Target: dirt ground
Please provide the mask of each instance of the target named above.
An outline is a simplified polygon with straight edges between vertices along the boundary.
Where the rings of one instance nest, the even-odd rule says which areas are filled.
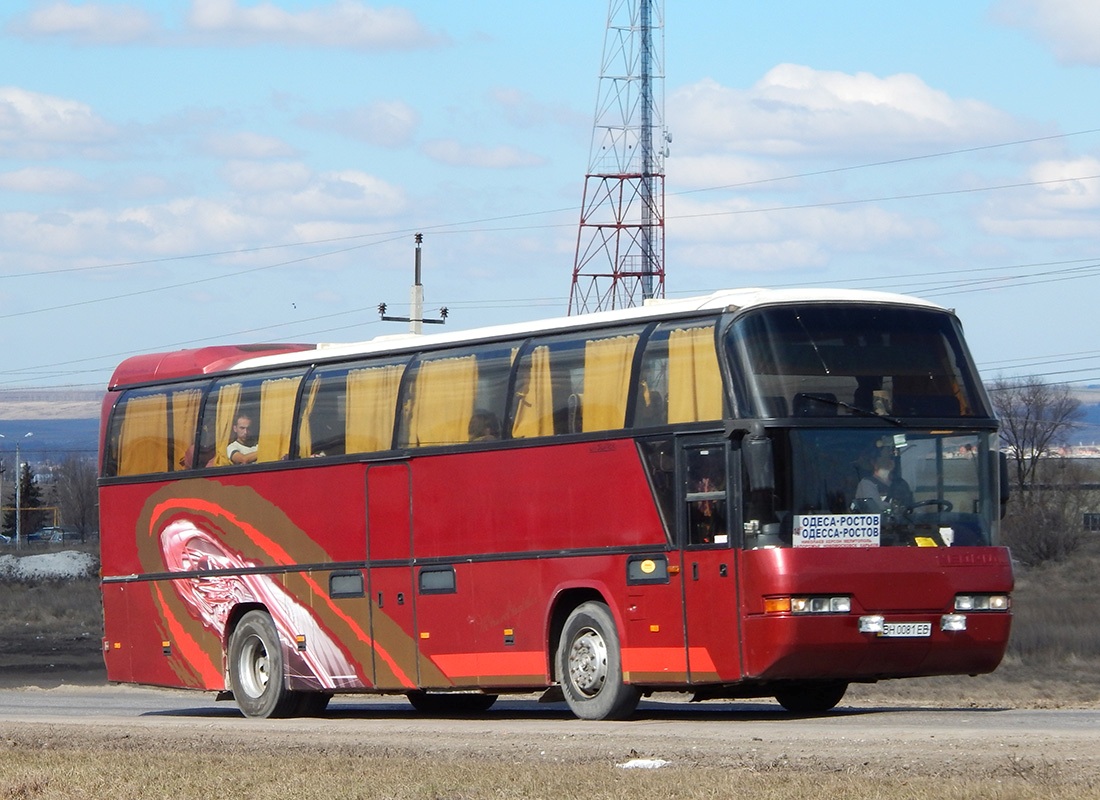
[[[0,797],[79,796],[48,782],[50,759],[35,767],[40,754],[51,753],[75,764],[85,758],[110,770],[130,769],[139,753],[154,752],[199,766],[262,751],[266,761],[296,763],[301,774],[348,769],[395,770],[391,789],[384,782],[372,796],[453,798],[557,796],[541,783],[558,778],[545,770],[547,762],[568,766],[580,781],[587,770],[613,769],[635,758],[664,758],[698,784],[701,795],[666,792],[656,784],[622,796],[771,796],[764,791],[774,784],[778,797],[814,793],[823,799],[877,797],[869,769],[882,781],[894,781],[891,797],[934,796],[941,781],[952,797],[1100,797],[1100,732],[1036,733],[1026,729],[990,731],[937,727],[935,709],[947,710],[946,719],[968,710],[1100,709],[1100,664],[1072,659],[1044,668],[1008,660],[993,675],[905,680],[853,686],[833,716],[798,719],[756,700],[748,711],[703,704],[673,711],[645,712],[627,723],[582,723],[562,711],[547,715],[510,711],[504,702],[485,714],[465,719],[435,719],[416,716],[399,701],[383,714],[346,713],[338,703],[326,718],[273,721],[243,720],[221,703],[218,716],[191,718],[156,714],[124,719],[4,723],[0,732]],[[93,582],[89,590],[45,616],[50,587],[34,598],[6,598],[9,605],[36,604],[48,622],[50,634],[10,613],[0,623],[0,689],[44,692],[63,701],[67,692],[108,686],[101,656],[100,622]],[[470,790],[470,776],[491,772],[508,764],[508,777]],[[590,797],[618,796],[635,782],[616,778]],[[144,797],[138,784],[132,794],[102,791],[88,778],[85,796]],[[179,791],[174,797],[219,795],[222,785]],[[418,785],[425,759],[433,762],[433,784]],[[928,716],[932,719],[907,732],[903,722]],[[974,715],[974,725],[1012,714]],[[515,794],[515,781],[529,781],[532,788]],[[447,780],[468,788],[446,791]],[[368,796],[356,791],[328,796]],[[816,792],[818,785],[829,785],[834,791]]]

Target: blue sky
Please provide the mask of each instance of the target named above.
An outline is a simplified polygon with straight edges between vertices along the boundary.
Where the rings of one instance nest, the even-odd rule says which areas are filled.
[[[375,5],[357,0],[197,0],[173,2],[9,1],[0,16],[0,387],[104,385],[117,361],[130,354],[220,343],[260,341],[353,341],[402,330],[378,320],[377,303],[406,314],[416,231],[422,231],[427,312],[450,307],[450,327],[464,328],[565,314],[608,10],[603,0],[546,3],[425,1]],[[830,286],[903,291],[958,309],[984,375],[1041,374],[1051,379],[1100,383],[1097,306],[1100,260],[1100,125],[1095,102],[1100,66],[1100,6],[1075,0],[898,3],[737,3],[695,0],[665,7],[665,123],[673,138],[666,168],[666,272],[669,297],[740,286]]]

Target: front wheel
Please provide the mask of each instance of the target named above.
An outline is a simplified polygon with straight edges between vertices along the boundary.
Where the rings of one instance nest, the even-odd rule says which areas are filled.
[[[285,670],[281,644],[274,623],[269,615],[262,611],[251,611],[243,615],[230,637],[228,649],[229,676],[234,698],[245,716],[256,718],[284,717],[293,715],[298,709],[299,699],[297,695],[288,691],[285,684]]]
[[[841,701],[847,690],[848,684],[844,682],[828,682],[824,683],[810,683],[796,684],[776,692],[775,698],[785,709],[794,713],[808,714],[823,713],[832,709]]]
[[[605,604],[598,602],[586,602],[574,609],[567,619],[562,634],[557,655],[557,671],[566,702],[577,717],[594,720],[625,719],[633,713],[640,699],[640,690],[623,682],[620,640],[610,611]]]

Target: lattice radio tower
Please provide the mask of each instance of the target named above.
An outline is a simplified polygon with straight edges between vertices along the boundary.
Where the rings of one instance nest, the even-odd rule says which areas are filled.
[[[670,139],[663,124],[664,43],[663,0],[610,0],[588,173],[585,182],[568,314],[637,306],[650,297],[664,297],[664,161]]]

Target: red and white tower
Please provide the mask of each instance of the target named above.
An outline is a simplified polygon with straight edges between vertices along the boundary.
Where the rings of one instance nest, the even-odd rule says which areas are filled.
[[[588,173],[585,180],[569,307],[569,315],[640,305],[645,299],[664,296],[664,161],[670,139],[663,125],[664,29],[663,0],[610,0]]]

